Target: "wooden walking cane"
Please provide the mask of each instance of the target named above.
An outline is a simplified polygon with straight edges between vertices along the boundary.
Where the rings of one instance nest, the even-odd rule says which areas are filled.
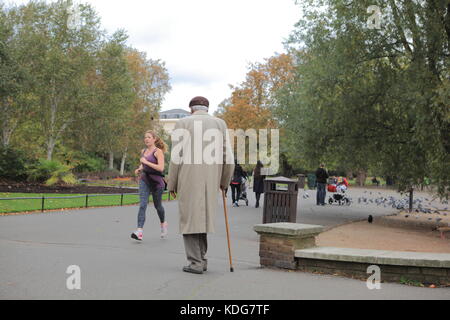
[[[227,210],[225,196],[225,192],[226,191],[222,190],[222,196],[223,200],[224,212],[226,228],[227,237],[228,247],[229,258],[230,268],[230,272],[234,272],[233,266],[232,263],[231,248],[230,244],[229,227],[228,223]]]

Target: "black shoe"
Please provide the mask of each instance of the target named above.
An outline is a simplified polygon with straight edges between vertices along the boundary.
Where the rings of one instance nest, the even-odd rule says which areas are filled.
[[[190,266],[185,266],[184,268],[183,266],[183,271],[185,272],[197,274],[201,274],[204,272],[201,270],[195,269]],[[203,269],[205,269],[204,267]]]

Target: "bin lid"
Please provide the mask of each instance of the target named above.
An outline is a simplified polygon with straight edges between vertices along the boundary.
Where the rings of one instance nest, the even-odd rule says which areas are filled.
[[[264,180],[268,181],[285,182],[289,182],[296,183],[299,181],[291,179],[281,176],[277,177],[273,177],[267,178]]]

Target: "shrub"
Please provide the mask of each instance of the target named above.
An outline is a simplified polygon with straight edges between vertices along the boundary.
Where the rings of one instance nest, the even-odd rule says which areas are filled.
[[[77,163],[74,168],[74,172],[80,173],[91,172],[100,172],[106,169],[106,162],[103,158],[99,158],[94,156],[84,155],[83,155],[75,162]]]
[[[70,171],[70,167],[63,165],[62,166],[62,167],[57,169],[45,183],[45,184],[49,186],[57,184],[62,184],[73,185],[77,184],[77,179]]]
[[[44,181],[46,185],[52,185],[60,183],[69,184],[71,185],[76,184],[77,180],[75,176],[71,173],[71,167],[63,164],[55,160],[51,160],[39,159],[37,163],[29,166],[28,168],[29,172],[28,180],[43,183]]]
[[[0,177],[3,178],[16,181],[22,181],[27,179],[26,163],[29,162],[22,151],[10,148],[6,148],[0,147]]]

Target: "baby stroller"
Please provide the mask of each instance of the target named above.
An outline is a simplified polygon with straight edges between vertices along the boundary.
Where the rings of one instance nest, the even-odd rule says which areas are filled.
[[[350,205],[351,202],[349,198],[345,196],[345,193],[348,187],[348,182],[346,178],[343,178],[341,182],[339,182],[334,178],[330,178],[327,185],[327,191],[331,193],[333,193],[333,195],[329,197],[328,202],[331,205],[336,203],[339,205]]]
[[[238,203],[240,199],[241,200],[245,201],[246,205],[247,206],[248,206],[247,189],[248,180],[244,178],[242,183],[241,184],[241,193],[239,198],[238,201]]]

